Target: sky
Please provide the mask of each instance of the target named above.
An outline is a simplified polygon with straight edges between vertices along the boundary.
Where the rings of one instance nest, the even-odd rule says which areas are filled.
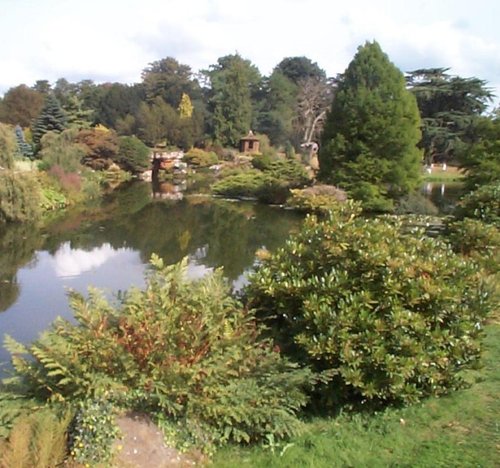
[[[334,0],[6,0],[0,0],[0,96],[11,87],[24,83],[31,87],[37,79],[46,79],[53,83],[62,76],[72,83],[89,78],[97,83],[110,82],[134,83],[140,81],[141,72],[151,62],[170,56],[198,71],[216,63],[219,57],[237,52],[257,66],[263,75],[268,75],[284,57],[305,56],[316,62],[330,77],[343,72],[360,46],[366,42],[376,40],[392,61],[403,71],[434,67],[450,67],[450,74],[465,77],[476,77],[486,81],[499,102],[500,92],[500,0],[350,0],[341,2]]]

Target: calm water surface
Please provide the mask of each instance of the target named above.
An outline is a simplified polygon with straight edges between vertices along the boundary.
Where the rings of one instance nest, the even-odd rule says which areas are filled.
[[[72,315],[67,302],[67,290],[72,289],[85,293],[91,285],[105,290],[111,299],[120,290],[144,285],[143,275],[151,253],[157,253],[170,265],[188,256],[188,275],[194,279],[217,267],[223,267],[225,275],[238,289],[245,283],[245,274],[254,266],[256,250],[263,247],[273,250],[283,243],[291,231],[298,230],[302,221],[302,215],[275,207],[216,199],[197,194],[189,195],[185,188],[166,183],[152,191],[151,184],[137,183],[116,191],[93,208],[66,213],[42,231],[26,226],[12,226],[0,233],[0,341],[6,333],[24,343],[32,341],[58,316],[71,319]],[[423,193],[443,212],[447,212],[460,194],[461,186],[433,184],[422,187]],[[9,358],[8,353],[0,345],[0,376],[5,372]]]
[[[0,233],[0,337],[7,333],[22,342],[32,341],[58,316],[72,318],[67,301],[67,289],[73,289],[85,293],[89,285],[104,289],[111,298],[117,291],[144,284],[143,274],[151,254],[156,252],[170,265],[188,256],[188,275],[194,279],[217,267],[223,267],[225,275],[237,288],[244,284],[245,274],[254,264],[256,250],[263,247],[273,250],[283,243],[290,232],[299,229],[303,216],[279,208],[212,198],[198,195],[186,195],[167,183],[153,195],[149,184],[137,183],[113,193],[97,207],[68,213],[41,231],[25,226],[10,227]],[[0,353],[0,374],[6,369],[9,356],[2,346]]]

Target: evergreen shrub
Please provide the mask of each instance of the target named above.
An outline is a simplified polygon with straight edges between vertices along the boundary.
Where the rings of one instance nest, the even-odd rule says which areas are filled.
[[[307,218],[302,231],[290,238],[285,246],[272,255],[262,258],[262,264],[251,278],[247,291],[249,303],[273,327],[277,341],[284,351],[300,363],[313,366],[329,383],[318,391],[322,402],[331,404],[349,401],[376,406],[392,403],[411,403],[429,395],[439,395],[463,386],[459,371],[472,365],[479,358],[482,323],[491,305],[490,296],[474,264],[454,254],[448,244],[425,236],[422,230],[404,228],[399,220],[387,218],[365,219],[358,216],[354,205],[354,210],[338,210],[322,221],[311,215]]]
[[[298,162],[294,160],[286,160],[278,159],[270,162],[266,169],[262,171],[254,169],[230,175],[219,181],[212,186],[213,192],[220,195],[237,198],[255,198],[264,203],[285,203],[290,194],[291,189],[302,187],[311,182],[303,166]]]
[[[456,217],[460,219],[467,218],[475,218],[489,224],[493,224],[498,227],[500,227],[500,182],[482,186],[466,195],[460,200],[459,205],[456,211]]]
[[[185,154],[183,159],[187,164],[198,167],[209,167],[218,163],[218,157],[216,153],[212,151],[205,151],[202,149],[197,148],[193,148]]]
[[[500,269],[500,231],[499,227],[489,224],[484,223],[476,219],[466,218],[462,220],[449,222],[446,226],[446,231],[447,239],[454,251],[468,258],[472,259],[485,268],[487,272],[494,274],[499,273]]]
[[[118,154],[114,159],[117,164],[125,170],[134,173],[142,172],[151,167],[150,154],[150,150],[141,140],[134,136],[122,136],[118,138],[119,148]]]

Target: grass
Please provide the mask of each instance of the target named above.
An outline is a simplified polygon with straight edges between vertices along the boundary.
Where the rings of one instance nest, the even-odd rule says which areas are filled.
[[[287,443],[276,444],[270,443],[265,447],[242,448],[238,447],[226,448],[216,454],[213,467],[312,467],[316,468],[351,467],[493,467],[500,466],[500,368],[498,364],[500,357],[500,324],[489,324],[486,329],[484,361],[482,368],[468,372],[465,378],[472,383],[471,387],[442,398],[433,398],[413,407],[398,409],[391,409],[371,415],[361,414],[352,415],[344,414],[334,418],[318,418],[305,423],[303,434]]]
[[[424,182],[445,182],[460,181],[464,178],[464,174],[457,167],[453,166],[448,166],[446,171],[443,171],[440,166],[436,166],[430,174],[426,172],[423,173],[422,178]]]

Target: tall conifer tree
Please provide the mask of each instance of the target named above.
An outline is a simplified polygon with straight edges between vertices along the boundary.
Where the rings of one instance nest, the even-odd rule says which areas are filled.
[[[319,156],[320,164],[320,177],[330,181],[349,191],[353,197],[364,201],[367,207],[377,210],[391,209],[392,203],[391,198],[395,198],[411,190],[418,183],[421,158],[421,153],[417,146],[421,136],[419,111],[414,97],[405,87],[405,78],[399,69],[390,61],[377,42],[367,43],[359,48],[357,53],[340,80],[322,136]]]
[[[33,141],[39,150],[41,138],[50,131],[53,131],[59,133],[63,131],[67,126],[67,118],[58,101],[52,94],[48,94],[46,98],[44,106],[33,127]]]

